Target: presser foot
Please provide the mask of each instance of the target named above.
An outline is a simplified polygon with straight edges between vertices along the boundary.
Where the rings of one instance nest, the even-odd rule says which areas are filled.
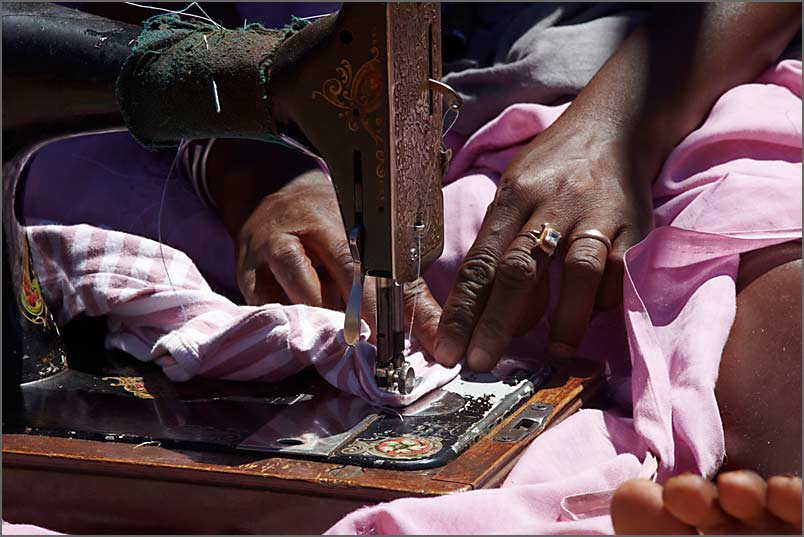
[[[375,369],[375,377],[378,387],[386,391],[406,395],[412,392],[415,382],[415,371],[406,361],[403,354],[405,349],[403,285],[392,279],[386,278],[376,278],[377,316],[377,359]]]
[[[398,393],[403,395],[407,395],[411,393],[415,387],[416,383],[416,376],[414,368],[408,363],[404,362],[400,367],[377,367],[375,370],[375,378],[379,387],[385,391],[392,393]]]

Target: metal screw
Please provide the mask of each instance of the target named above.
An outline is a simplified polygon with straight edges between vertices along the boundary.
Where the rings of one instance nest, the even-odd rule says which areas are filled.
[[[548,408],[547,405],[546,405],[542,403],[536,403],[532,405],[532,408],[536,410],[545,410]]]

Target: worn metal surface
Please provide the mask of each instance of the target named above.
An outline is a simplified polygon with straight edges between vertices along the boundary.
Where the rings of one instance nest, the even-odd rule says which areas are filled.
[[[503,381],[490,374],[479,375],[467,372],[410,407],[400,411],[372,406],[360,399],[336,390],[311,371],[277,384],[196,379],[183,383],[170,382],[156,365],[142,363],[119,352],[106,352],[100,349],[100,327],[88,321],[69,331],[69,341],[94,340],[94,348],[83,343],[70,346],[71,355],[81,356],[68,371],[22,386],[23,411],[17,416],[17,427],[6,426],[4,431],[130,443],[157,442],[163,446],[190,449],[261,453],[362,466],[406,469],[441,466],[469,447],[534,392],[533,380],[538,383],[542,377],[524,376]]]

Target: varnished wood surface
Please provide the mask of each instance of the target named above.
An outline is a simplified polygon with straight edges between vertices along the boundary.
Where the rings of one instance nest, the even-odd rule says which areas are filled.
[[[517,420],[528,404],[539,402],[555,405],[549,426],[575,410],[600,387],[600,365],[578,361],[569,372],[559,372],[522,407],[464,453],[442,468],[417,471],[396,471],[275,457],[267,458],[261,454],[221,453],[166,449],[162,447],[16,434],[3,434],[3,513],[7,521],[37,523],[64,532],[273,533],[321,533],[347,513],[362,506],[406,496],[431,496],[499,485],[532,437],[520,442],[502,443],[492,439],[496,431]]]

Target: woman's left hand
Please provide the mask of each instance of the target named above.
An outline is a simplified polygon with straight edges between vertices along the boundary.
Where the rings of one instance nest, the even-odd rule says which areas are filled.
[[[581,341],[594,308],[611,309],[622,301],[623,255],[627,249],[641,240],[652,227],[652,203],[649,186],[636,180],[627,149],[627,134],[616,124],[593,120],[574,119],[562,116],[514,158],[503,172],[495,198],[489,207],[478,235],[460,267],[440,320],[435,355],[437,361],[450,367],[466,356],[470,369],[483,371],[493,369],[513,336],[523,334],[539,321],[548,305],[547,265],[552,261],[563,262],[563,274],[559,301],[551,327],[549,353],[558,356],[571,356]],[[540,249],[530,231],[538,232],[544,222],[562,234],[553,256]],[[603,240],[592,238],[569,239],[574,234],[596,229],[611,240],[611,252]]]

